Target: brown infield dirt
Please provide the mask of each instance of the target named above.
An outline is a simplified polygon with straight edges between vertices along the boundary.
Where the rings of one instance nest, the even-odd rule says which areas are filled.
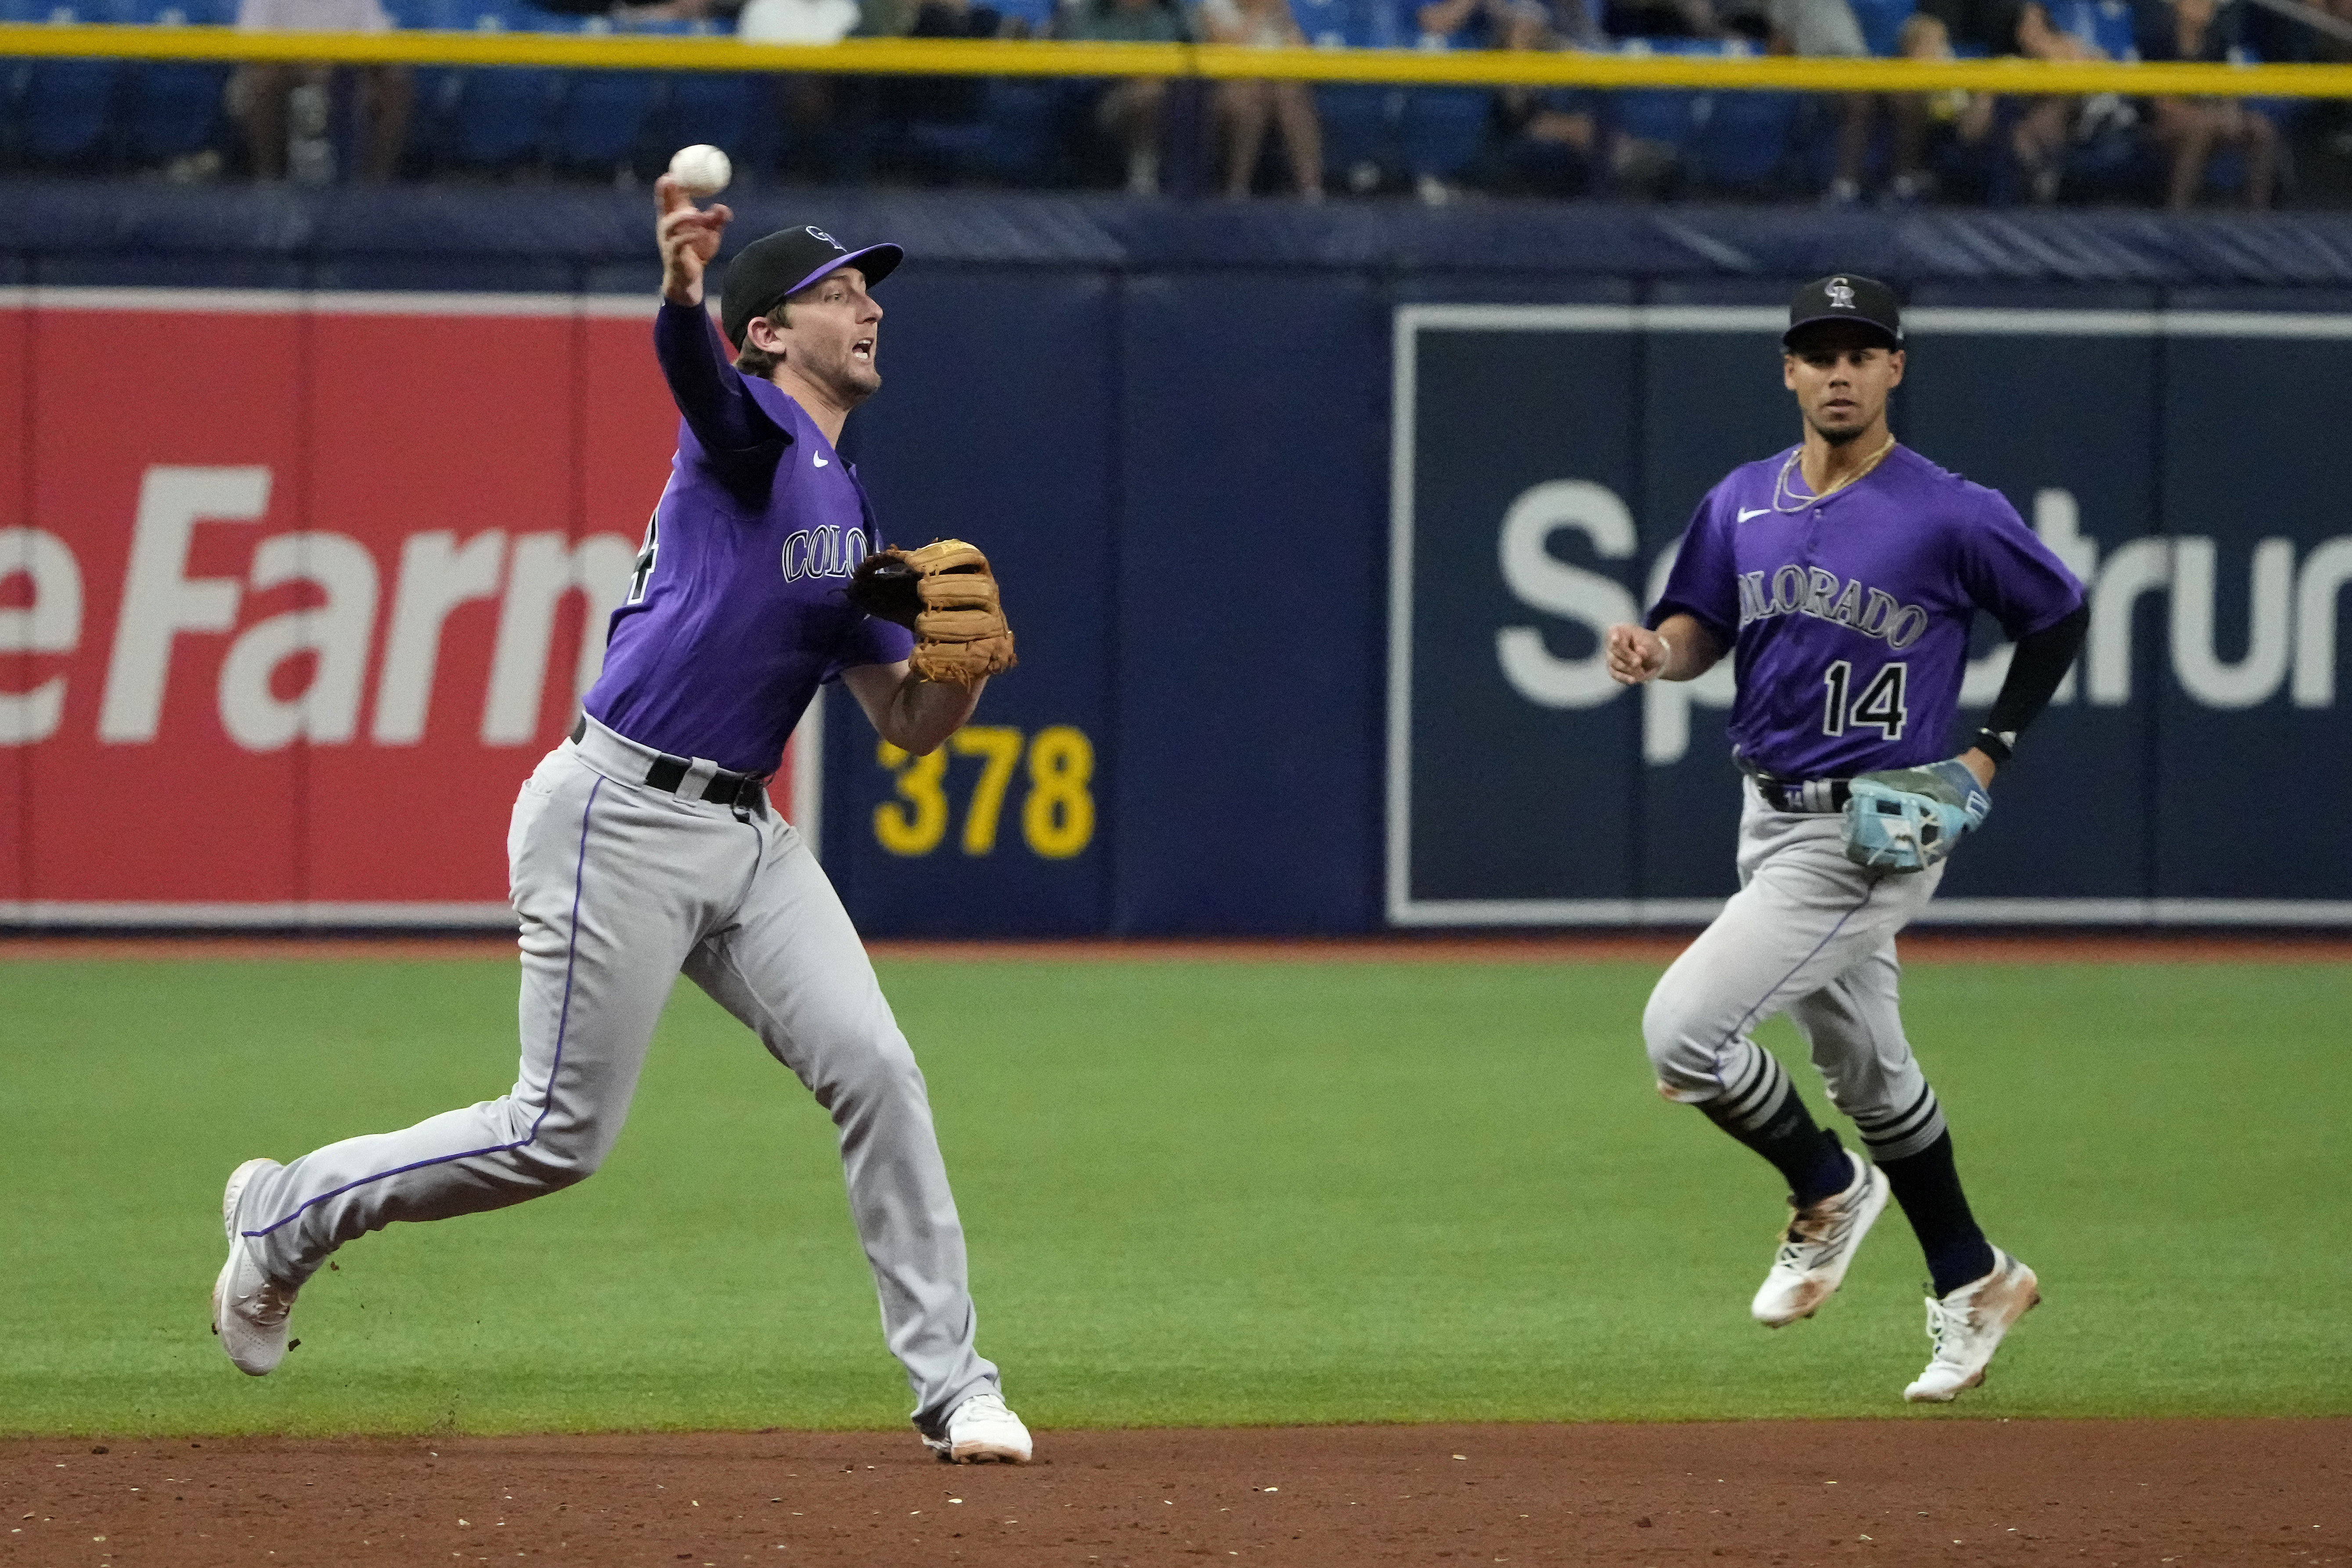
[[[1982,1563],[2322,1565],[2352,1561],[2352,1420],[2011,1421],[1916,1418],[1910,1420],[1621,1426],[1452,1426],[1039,1433],[1037,1463],[1024,1468],[940,1466],[907,1434],[785,1432],[400,1439],[21,1440],[0,1443],[1,1563],[160,1565],[501,1563],[521,1558],[577,1564],[983,1565],[1478,1563],[1675,1564]]]

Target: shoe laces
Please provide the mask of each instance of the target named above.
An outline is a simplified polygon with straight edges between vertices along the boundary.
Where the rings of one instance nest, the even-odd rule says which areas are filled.
[[[1965,1314],[1949,1310],[1940,1301],[1931,1298],[1927,1302],[1927,1334],[1934,1347],[1934,1359],[1943,1359],[1948,1337],[1956,1342],[1958,1336],[1957,1331],[1965,1321]]]
[[[1929,1297],[1927,1301],[1927,1334],[1935,1347],[1934,1360],[1958,1360],[1965,1342],[1979,1327],[1974,1297],[1964,1304],[1953,1304]]]
[[[1805,1254],[1833,1245],[1841,1223],[1846,1216],[1846,1207],[1841,1201],[1844,1194],[1835,1194],[1795,1210],[1781,1234],[1781,1242],[1775,1262],[1801,1268],[1808,1266]]]
[[[240,1295],[236,1302],[240,1315],[258,1327],[274,1330],[287,1321],[299,1288],[286,1286],[264,1275],[251,1289]]]
[[[267,1279],[254,1293],[254,1306],[251,1315],[257,1322],[274,1329],[287,1321],[297,1292]]]
[[[984,1392],[971,1395],[958,1407],[955,1415],[961,1419],[973,1416],[1011,1418],[1012,1413],[999,1394]]]

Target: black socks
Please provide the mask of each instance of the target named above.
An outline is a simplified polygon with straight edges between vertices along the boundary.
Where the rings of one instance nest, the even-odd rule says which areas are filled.
[[[1992,1250],[1973,1217],[1958,1175],[1951,1136],[1948,1131],[1920,1152],[1899,1159],[1884,1159],[1878,1163],[1916,1234],[1929,1267],[1935,1293],[1939,1299],[1990,1272],[1995,1265]]]
[[[1799,1207],[1838,1194],[1853,1184],[1853,1167],[1834,1133],[1817,1125],[1801,1099],[1790,1086],[1762,1122],[1749,1127],[1721,1112],[1722,1100],[1702,1102],[1697,1108],[1730,1135],[1771,1163],[1787,1182]]]

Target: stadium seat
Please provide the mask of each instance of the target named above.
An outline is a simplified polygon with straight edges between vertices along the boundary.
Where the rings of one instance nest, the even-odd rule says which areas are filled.
[[[1075,83],[1049,79],[992,78],[987,85],[985,118],[990,132],[981,153],[981,163],[994,176],[1016,184],[1042,181],[1049,174],[1056,153],[1056,133]]]
[[[1406,164],[1400,138],[1405,90],[1378,83],[1328,83],[1316,85],[1314,92],[1321,131],[1326,174],[1336,180],[1363,179],[1366,170],[1384,180],[1396,174]]]
[[[22,155],[36,164],[77,164],[94,162],[104,153],[122,71],[121,61],[61,58],[17,62],[8,94],[16,110],[16,144]],[[75,4],[70,0],[7,0],[0,5],[0,20],[23,23],[105,22],[117,20],[110,5]]]
[[[988,5],[1006,20],[1017,20],[1028,23],[1031,37],[1045,37],[1054,23],[1058,8],[1057,0],[987,0]]]
[[[1788,165],[1802,96],[1791,92],[1722,91],[1709,94],[1696,107],[1697,130],[1685,148],[1692,174],[1704,184],[1720,189],[1753,192],[1772,190]]]
[[[1899,53],[1898,41],[1902,28],[1916,11],[1916,0],[1848,0],[1872,55],[1893,58]]]
[[[572,70],[564,73],[551,133],[551,153],[558,164],[583,170],[613,171],[631,164],[660,92],[663,78],[654,71]],[[572,30],[593,34],[610,34],[613,30],[605,17],[582,17]]]
[[[1633,89],[1610,92],[1604,97],[1606,122],[1612,132],[1655,145],[1679,163],[1687,158],[1708,112],[1705,105],[1709,94],[1678,89]],[[1672,53],[1719,54],[1725,50],[1713,40],[1656,38],[1628,40],[1621,51],[1625,54]]]
[[[2040,0],[2053,26],[2097,47],[2106,58],[2122,60],[2137,58],[2135,10],[2129,0]]]
[[[152,62],[134,63],[126,73],[122,123],[126,152],[136,163],[150,163],[184,156],[215,143],[225,124],[225,92],[234,68],[226,63]],[[123,19],[157,26],[227,25],[236,19],[233,0],[134,0]]]
[[[738,169],[747,173],[764,167],[774,155],[776,110],[767,78],[738,73],[677,72],[667,76],[665,94],[656,111],[656,140],[665,151],[696,143],[709,143],[726,150]]]
[[[1386,181],[1404,171],[1406,161],[1400,137],[1405,98],[1404,89],[1378,83],[1324,83],[1314,87],[1327,175],[1338,181],[1363,180],[1368,173]],[[1398,8],[1381,0],[1291,0],[1293,13],[1307,40],[1318,47],[1398,47],[1410,41],[1402,36]]]
[[[1406,167],[1415,177],[1458,178],[1484,152],[1493,110],[1493,94],[1483,89],[1423,87],[1405,91],[1398,126]]]
[[[536,67],[481,67],[457,71],[447,152],[454,161],[464,165],[494,168],[516,163],[543,153],[562,87],[562,72]],[[478,31],[533,31],[546,14],[502,0],[470,0],[470,19],[460,24]]]

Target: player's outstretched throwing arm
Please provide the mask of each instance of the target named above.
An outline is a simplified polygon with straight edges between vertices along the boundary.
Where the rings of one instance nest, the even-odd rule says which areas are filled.
[[[732,211],[723,204],[699,210],[671,175],[656,180],[656,239],[663,263],[662,304],[654,325],[656,355],[677,407],[710,464],[731,487],[764,491],[792,436],[767,415],[722,357],[718,336],[705,306],[704,274],[720,245]]]

